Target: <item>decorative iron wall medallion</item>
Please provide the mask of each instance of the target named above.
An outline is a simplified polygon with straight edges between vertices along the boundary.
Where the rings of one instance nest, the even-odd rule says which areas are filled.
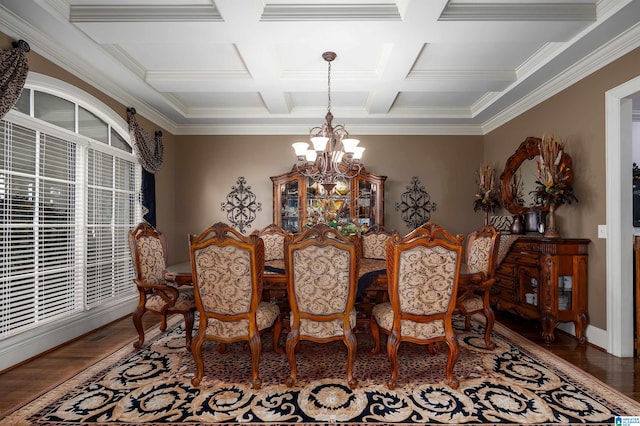
[[[222,211],[227,211],[227,218],[232,225],[237,228],[240,232],[244,232],[245,228],[250,228],[252,223],[256,217],[255,211],[261,211],[261,203],[255,203],[256,197],[251,190],[251,186],[247,185],[245,177],[239,177],[236,182],[237,185],[233,186],[231,191],[227,196],[227,202],[221,203]]]
[[[424,186],[421,186],[418,177],[414,176],[411,181],[411,185],[407,187],[407,191],[401,195],[401,202],[395,204],[396,211],[400,211],[403,220],[409,229],[413,230],[430,220],[430,213],[436,210],[436,203],[430,201],[430,196],[425,190]]]

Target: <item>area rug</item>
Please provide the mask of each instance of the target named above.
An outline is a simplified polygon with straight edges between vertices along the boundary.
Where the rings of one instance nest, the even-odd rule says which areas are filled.
[[[290,389],[284,384],[289,372],[287,356],[273,353],[269,336],[264,336],[260,370],[263,386],[257,391],[250,387],[250,355],[242,343],[228,345],[226,353],[220,354],[214,341],[204,343],[205,377],[197,389],[189,382],[195,371],[192,355],[185,350],[182,323],[174,320],[166,333],[148,332],[147,345],[137,353],[129,344],[75,377],[0,420],[1,425],[132,425],[142,423],[168,425],[203,424],[310,424],[342,422],[352,424],[614,424],[614,416],[639,415],[640,404],[499,324],[495,325],[493,338],[498,347],[493,351],[485,350],[482,324],[474,319],[471,332],[464,331],[462,319],[455,322],[461,349],[455,372],[460,381],[460,389],[454,390],[444,384],[444,369],[447,353],[446,345],[441,345],[433,356],[422,346],[402,342],[399,352],[399,387],[391,391],[384,385],[389,376],[389,363],[384,352],[371,356],[372,338],[367,334],[358,334],[358,353],[353,372],[360,383],[355,390],[348,389],[345,378],[346,350],[341,342],[322,344],[303,342],[298,356],[298,384]]]

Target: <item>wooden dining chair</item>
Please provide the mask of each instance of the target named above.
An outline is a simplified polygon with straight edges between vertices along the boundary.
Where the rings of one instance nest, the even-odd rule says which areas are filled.
[[[372,261],[380,261],[379,263],[383,264],[382,269],[386,269],[386,245],[388,240],[392,237],[393,232],[379,224],[375,224],[360,235],[360,257]],[[380,303],[387,300],[387,288],[386,272],[370,278],[369,279],[360,281],[356,299],[362,297],[364,302]]]
[[[138,334],[138,339],[134,344],[135,349],[140,349],[144,343],[145,337],[145,331],[142,322],[142,317],[147,311],[161,316],[160,330],[165,332],[167,325],[167,316],[174,314],[181,314],[184,318],[187,350],[191,350],[192,331],[194,322],[195,303],[192,286],[178,286],[175,282],[168,279],[165,273],[167,257],[167,243],[165,235],[146,222],[141,222],[128,233],[128,238],[132,262],[134,270],[134,279],[139,295],[138,304],[132,316],[133,322]]]
[[[479,275],[479,279],[459,287],[455,314],[465,315],[465,326],[467,330],[471,329],[470,319],[474,314],[481,313],[485,316],[485,331],[484,338],[486,346],[489,350],[493,350],[495,345],[491,340],[491,334],[495,321],[495,315],[490,303],[490,295],[491,289],[496,280],[495,276],[500,240],[500,233],[492,226],[487,226],[473,232],[468,237],[465,251],[466,273]]]
[[[402,238],[397,232],[387,243],[387,267],[390,302],[375,305],[372,310],[371,328],[374,339],[373,355],[380,352],[380,330],[388,335],[387,344],[387,353],[391,366],[391,378],[387,383],[388,389],[394,389],[398,381],[398,349],[402,341],[428,345],[431,353],[434,343],[445,341],[449,350],[446,366],[446,383],[454,389],[458,387],[459,383],[453,372],[459,353],[459,347],[453,328],[452,321],[461,266],[464,236],[454,236],[435,224],[428,222]]]
[[[251,370],[253,389],[260,389],[259,364],[262,349],[260,333],[273,328],[273,350],[279,354],[283,353],[278,344],[281,328],[280,311],[277,305],[261,301],[261,295],[264,267],[264,244],[260,238],[254,235],[244,236],[232,227],[223,223],[217,223],[199,234],[190,236],[190,255],[195,296],[195,302],[199,315],[199,325],[192,351],[196,365],[197,371],[191,382],[195,387],[199,386],[204,373],[204,364],[202,354],[202,346],[205,340],[214,340],[220,343],[219,353],[224,353],[227,342],[248,341],[252,361]]]
[[[291,370],[290,375],[286,382],[287,386],[293,386],[296,381],[297,368],[296,363],[296,350],[301,340],[323,343],[339,340],[343,341],[348,350],[346,373],[348,386],[353,389],[357,386],[357,381],[353,376],[353,365],[355,360],[357,345],[354,329],[356,325],[356,312],[354,305],[358,275],[359,259],[357,255],[357,243],[354,238],[345,237],[336,230],[324,224],[317,224],[297,236],[288,236],[285,241],[285,263],[291,312],[290,328],[286,342],[286,351]]]

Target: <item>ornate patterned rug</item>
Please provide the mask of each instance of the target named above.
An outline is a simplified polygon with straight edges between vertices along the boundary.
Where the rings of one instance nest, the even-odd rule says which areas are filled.
[[[444,385],[444,365],[447,354],[447,346],[442,344],[435,355],[430,355],[424,346],[402,343],[399,352],[401,386],[391,392],[384,383],[389,375],[389,363],[384,352],[371,356],[372,339],[366,334],[358,334],[358,352],[354,373],[359,382],[357,389],[350,390],[345,382],[346,349],[342,343],[316,344],[303,341],[298,356],[298,385],[292,389],[283,385],[289,370],[286,355],[279,356],[271,350],[269,336],[264,337],[260,368],[263,385],[257,392],[250,388],[250,356],[241,343],[229,345],[225,354],[219,354],[215,342],[205,342],[203,349],[205,360],[205,376],[199,388],[192,387],[190,381],[195,369],[192,355],[184,349],[182,323],[176,318],[165,334],[155,330],[148,334],[146,347],[136,353],[129,344],[61,385],[2,419],[0,423],[10,425],[127,425],[140,423],[170,425],[201,424],[311,424],[344,422],[348,424],[585,424],[614,424],[614,416],[640,414],[640,404],[499,324],[495,326],[494,337],[498,347],[493,351],[484,350],[481,323],[474,321],[472,332],[464,332],[462,319],[456,323],[461,351],[455,371],[461,382],[458,391]]]

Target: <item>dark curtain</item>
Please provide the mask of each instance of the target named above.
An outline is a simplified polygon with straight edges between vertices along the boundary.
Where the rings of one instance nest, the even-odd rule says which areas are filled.
[[[136,112],[135,108],[127,108],[127,119],[129,127],[130,138],[136,155],[143,168],[141,193],[142,197],[143,219],[155,228],[156,224],[155,174],[161,168],[163,156],[162,131],[156,131],[152,140],[149,135],[137,122],[135,118]]]
[[[22,39],[17,42],[13,42],[13,48],[8,50],[0,50],[0,118],[2,118],[13,108],[20,96],[26,80],[28,72],[28,63],[26,53],[30,51],[30,47],[28,43]]]

